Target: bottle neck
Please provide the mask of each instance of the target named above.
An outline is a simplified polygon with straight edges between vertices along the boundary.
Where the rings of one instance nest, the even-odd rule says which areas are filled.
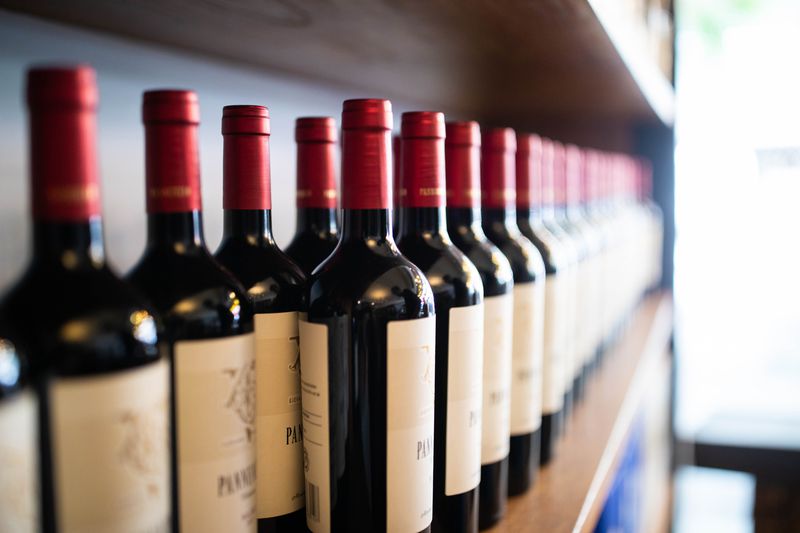
[[[390,212],[389,209],[343,209],[342,234],[342,242],[365,241],[393,241],[392,233]]]
[[[223,241],[233,240],[242,241],[254,246],[263,245],[276,245],[272,232],[271,210],[267,209],[248,210],[244,209],[224,209],[223,234]]]
[[[540,224],[542,220],[542,213],[540,207],[534,208],[535,207],[526,206],[522,207],[518,206],[516,210],[516,217],[517,221],[526,221],[532,226],[536,226]]]
[[[446,235],[447,229],[445,214],[445,209],[442,207],[404,207],[399,210],[399,236],[410,235],[437,234]]]
[[[338,225],[336,208],[301,208],[297,208],[296,227],[296,233],[330,234],[334,235],[338,233]]]
[[[484,225],[489,224],[495,224],[502,223],[508,230],[515,229],[517,216],[515,207],[485,207],[481,209],[482,222]]]
[[[51,221],[35,220],[33,227],[33,262],[37,264],[47,264],[58,263],[67,269],[90,268],[102,268],[105,264],[104,242],[102,232],[102,224],[100,216],[83,221]]]
[[[148,213],[147,230],[147,249],[167,249],[179,253],[204,248],[205,244],[202,223],[202,214],[198,209],[186,212],[156,213]]]

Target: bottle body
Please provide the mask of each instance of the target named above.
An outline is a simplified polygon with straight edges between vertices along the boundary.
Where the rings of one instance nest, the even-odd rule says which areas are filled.
[[[508,489],[509,441],[510,405],[511,367],[513,326],[510,317],[509,301],[513,296],[513,275],[509,262],[499,249],[488,240],[481,229],[478,210],[470,207],[447,207],[449,233],[455,246],[459,248],[475,266],[480,276],[484,290],[484,379],[483,384],[481,481],[479,487],[479,527],[484,529],[498,522],[504,514]]]
[[[382,531],[400,527],[412,531],[429,531],[432,508],[433,449],[433,404],[435,327],[433,294],[421,271],[400,255],[388,232],[389,210],[354,210],[344,212],[344,229],[351,225],[384,226],[383,238],[343,240],[336,252],[317,270],[309,284],[307,318],[300,326],[304,421],[324,419],[318,437],[314,429],[306,426],[304,443],[311,468],[307,472],[307,493],[319,495],[319,508],[307,501],[308,525],[312,531],[355,532]],[[397,370],[404,364],[421,371],[410,389],[402,386],[413,379]],[[320,401],[308,400],[308,392],[327,388]],[[405,407],[399,407],[404,395],[411,396]],[[318,472],[316,460],[326,461],[325,467]],[[306,369],[315,377],[324,372],[315,383]],[[402,480],[404,469],[411,478]],[[409,436],[416,443],[411,450]],[[404,426],[392,427],[398,421]],[[424,479],[426,471],[431,479]]]
[[[31,383],[30,362],[6,324],[0,322],[0,361],[5,371],[0,382],[0,448],[4,451],[0,456],[0,470],[3,474],[4,484],[15,493],[4,493],[0,498],[0,530],[33,533],[40,531],[38,465],[38,399]]]

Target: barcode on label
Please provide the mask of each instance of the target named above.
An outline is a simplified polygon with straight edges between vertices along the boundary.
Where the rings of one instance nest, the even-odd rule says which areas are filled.
[[[308,520],[316,522],[320,522],[319,486],[306,482],[306,507]]]

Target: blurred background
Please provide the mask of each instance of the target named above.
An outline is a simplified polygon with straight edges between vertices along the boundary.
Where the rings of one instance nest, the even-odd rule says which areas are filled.
[[[747,448],[797,449],[800,439],[800,312],[796,306],[800,295],[800,248],[796,245],[800,214],[795,202],[800,195],[800,71],[792,66],[800,46],[800,3],[789,0],[683,0],[677,3],[675,162],[675,336],[677,360],[676,430],[680,440]],[[753,510],[756,503],[756,474],[770,469],[743,451],[723,461],[718,450],[701,448],[697,459],[692,446],[678,447],[680,462],[739,464],[750,473],[682,466],[677,473],[676,530],[686,532],[716,531],[743,532],[754,530]],[[784,515],[797,514],[797,499],[779,491],[770,497],[787,500]],[[769,489],[776,472],[767,472],[763,487]],[[766,500],[757,510],[770,515]],[[779,466],[791,471],[791,463]]]
[[[140,95],[144,88],[176,86],[196,88],[202,105],[201,154],[206,231],[210,247],[215,249],[222,229],[221,191],[222,155],[218,110],[233,102],[265,103],[270,107],[275,235],[285,245],[294,231],[294,118],[312,115],[339,116],[342,99],[366,96],[391,96],[396,116],[410,109],[437,108],[454,118],[479,119],[485,124],[514,126],[583,145],[644,155],[654,161],[655,197],[665,215],[664,286],[674,300],[673,374],[669,375],[672,423],[671,529],[679,533],[800,531],[800,210],[796,206],[800,191],[800,1],[787,0],[542,0],[526,2],[399,2],[185,1],[107,3],[88,0],[72,4],[2,0],[0,22],[0,290],[5,290],[26,265],[29,247],[26,121],[22,90],[25,68],[32,63],[57,60],[90,62],[97,70],[101,96],[99,123],[105,229],[110,257],[117,270],[127,271],[144,247],[143,136],[140,121]],[[661,530],[640,524],[632,530]]]

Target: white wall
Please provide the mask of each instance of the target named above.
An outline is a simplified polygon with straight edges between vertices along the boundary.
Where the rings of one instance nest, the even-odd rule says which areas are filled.
[[[210,60],[204,57],[134,42],[14,14],[0,10],[0,290],[5,290],[24,267],[28,259],[29,243],[27,128],[23,93],[25,70],[31,63],[88,61],[97,71],[100,90],[99,128],[99,152],[107,252],[117,271],[126,271],[137,259],[145,244],[144,171],[143,133],[140,117],[141,92],[146,89],[164,87],[192,88],[198,92],[201,106],[200,142],[203,199],[206,237],[210,248],[215,250],[222,232],[222,138],[220,132],[221,108],[229,104],[261,104],[270,107],[271,125],[273,220],[277,240],[282,246],[288,242],[294,230],[295,151],[293,137],[293,122],[298,116],[329,115],[340,119],[342,99],[380,95],[362,94],[357,88],[327,87],[314,82]],[[397,127],[400,112],[411,108],[393,101]]]

